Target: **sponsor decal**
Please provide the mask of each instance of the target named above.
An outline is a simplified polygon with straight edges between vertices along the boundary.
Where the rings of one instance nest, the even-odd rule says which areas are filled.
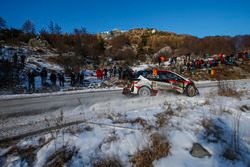
[[[154,88],[152,89],[156,88],[156,82],[152,82],[151,84],[151,88]]]
[[[174,81],[173,86],[183,88],[184,86],[184,84],[183,83],[179,83],[175,82]]]

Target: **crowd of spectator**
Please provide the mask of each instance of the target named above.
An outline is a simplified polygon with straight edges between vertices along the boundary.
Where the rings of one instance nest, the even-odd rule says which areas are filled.
[[[170,59],[170,67],[174,68],[178,71],[177,72],[181,74],[182,73],[185,71],[191,72],[197,69],[205,69],[203,68],[210,69],[216,67],[221,64],[230,65],[238,65],[238,62],[244,62],[245,59],[250,59],[250,54],[247,52],[241,52],[237,54],[232,53],[231,55],[220,54],[209,57],[203,58],[193,58],[193,60],[190,56],[186,56],[182,58],[180,58],[174,57]]]

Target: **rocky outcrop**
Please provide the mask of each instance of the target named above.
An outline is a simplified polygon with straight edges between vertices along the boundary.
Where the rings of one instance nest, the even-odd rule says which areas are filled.
[[[154,54],[154,59],[158,58],[160,55],[169,56],[172,54],[172,50],[171,47],[167,46],[163,48],[158,51],[158,52]]]
[[[29,46],[32,47],[48,47],[49,44],[48,43],[46,40],[43,40],[39,38],[32,38],[34,39],[30,39],[28,43]]]
[[[197,143],[193,143],[192,150],[191,148],[190,154],[195,157],[202,158],[206,157],[206,156],[210,157],[211,155],[201,144]]]

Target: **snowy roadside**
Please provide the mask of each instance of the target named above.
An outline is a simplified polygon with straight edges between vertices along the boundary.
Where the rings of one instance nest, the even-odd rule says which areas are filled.
[[[244,167],[250,165],[250,131],[249,127],[250,115],[250,85],[248,81],[237,82],[237,90],[244,90],[240,97],[230,97],[218,96],[214,88],[208,88],[202,89],[199,96],[191,98],[181,95],[163,93],[155,97],[143,98],[121,99],[116,99],[91,105],[89,108],[84,105],[80,105],[70,112],[65,113],[59,119],[58,124],[64,123],[64,118],[75,120],[76,118],[86,122],[81,124],[20,140],[15,144],[5,143],[0,150],[0,160],[2,165],[19,166],[34,166],[55,165],[55,162],[61,162],[65,165],[70,166],[92,166],[101,161],[115,162],[123,166],[137,166],[134,164],[140,164],[140,158],[149,163],[148,166],[165,167],[167,163],[169,166],[178,167],[191,166],[196,167],[200,166],[209,167],[213,166],[226,167]],[[155,159],[145,160],[148,158],[147,150],[153,151],[152,135],[157,134],[166,138],[170,146],[169,154],[161,155]],[[194,143],[199,143],[209,154],[199,158],[191,154]],[[234,157],[226,155],[228,149],[236,149]],[[28,155],[19,154],[20,150],[24,152],[29,152]],[[58,155],[69,158],[58,159]],[[65,150],[63,154],[59,154],[61,150]],[[137,155],[141,156],[136,159]]]

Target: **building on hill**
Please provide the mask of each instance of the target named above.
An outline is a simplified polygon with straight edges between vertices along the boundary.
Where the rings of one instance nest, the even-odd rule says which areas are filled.
[[[118,29],[114,29],[110,31],[108,31],[97,33],[97,36],[99,36],[106,40],[109,40],[113,38],[114,37],[116,37],[121,35],[126,31],[123,31]]]

